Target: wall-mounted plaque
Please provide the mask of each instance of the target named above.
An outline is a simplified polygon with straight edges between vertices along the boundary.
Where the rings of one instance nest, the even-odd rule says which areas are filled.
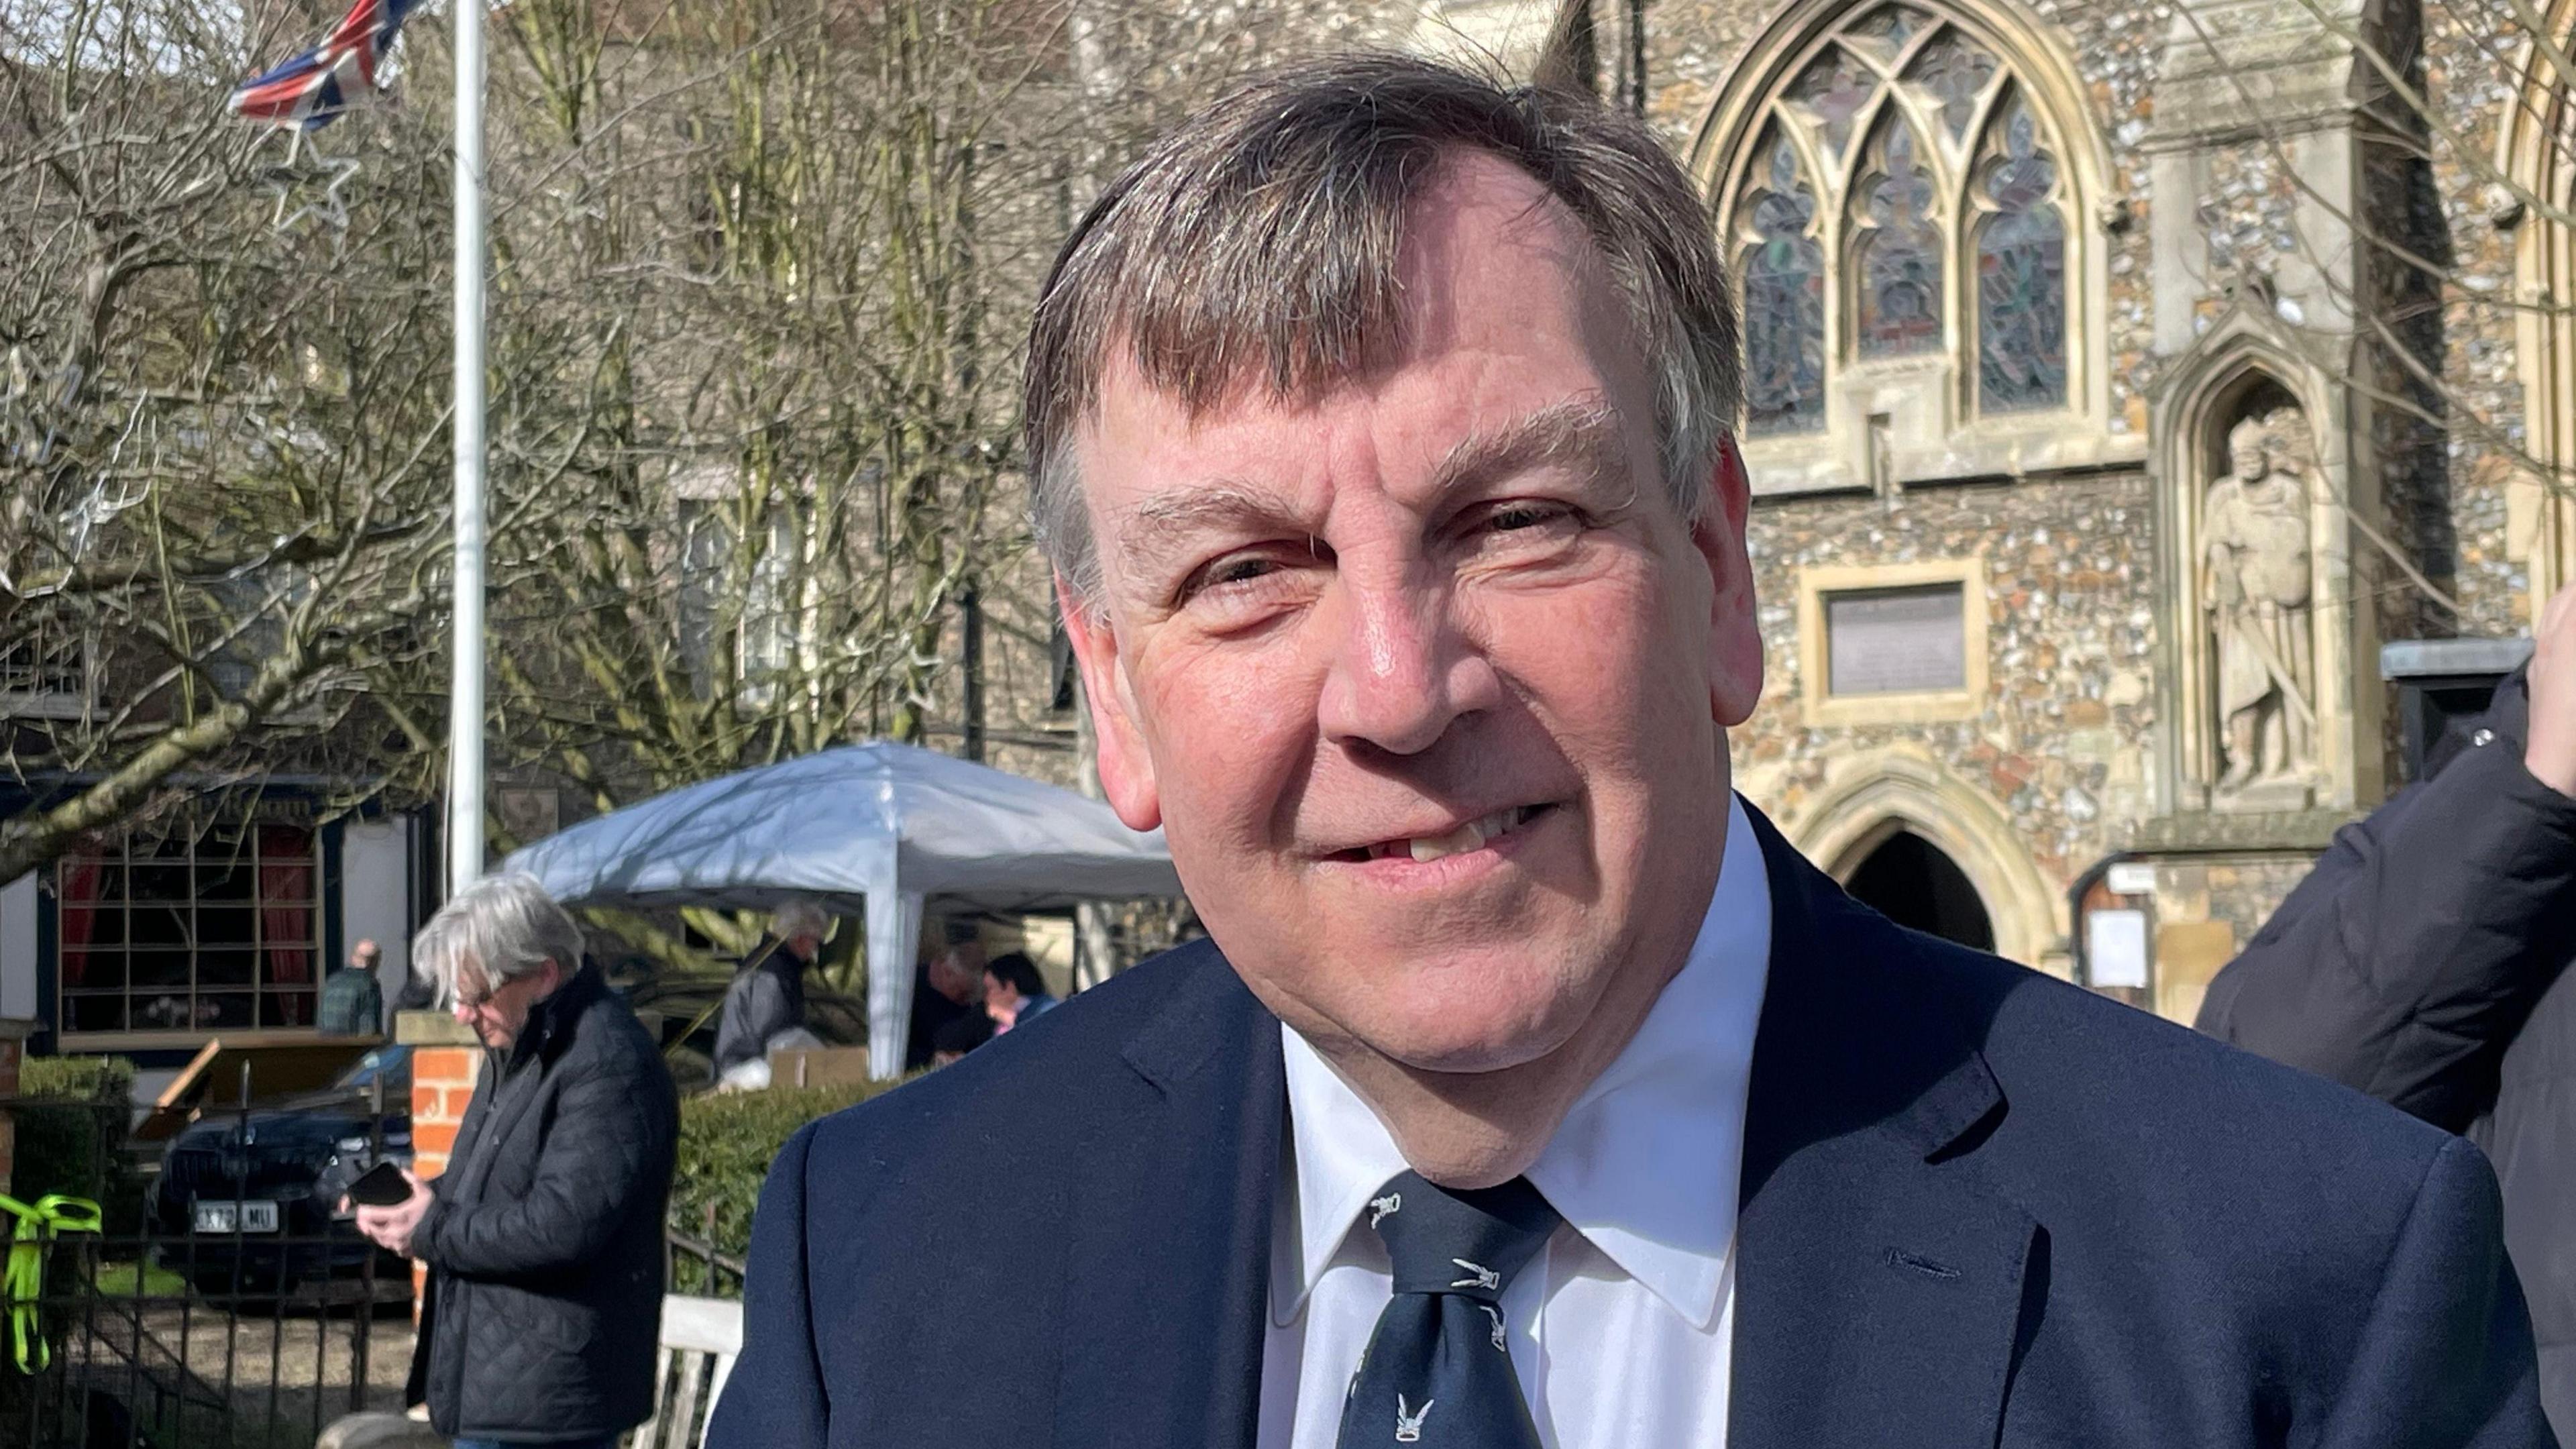
[[[1910,587],[1829,592],[1824,599],[1829,695],[1836,696],[1963,691],[1967,684],[1962,585],[1952,582]]]

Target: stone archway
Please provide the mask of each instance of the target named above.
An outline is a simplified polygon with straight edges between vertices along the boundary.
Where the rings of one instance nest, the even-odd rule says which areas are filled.
[[[1995,942],[1991,916],[1973,881],[1934,843],[1893,821],[1886,835],[1842,876],[1850,895],[1901,925],[1978,950],[1993,951]]]
[[[1991,931],[1991,951],[2063,977],[2069,970],[2061,899],[2040,876],[2003,807],[1917,746],[1901,744],[1855,754],[1832,767],[1822,788],[1776,816],[1786,837],[1810,859],[1846,885],[1900,834],[1917,839],[1970,886]],[[1899,855],[1884,863],[1889,869],[1911,860],[1926,869],[1935,869],[1915,846],[1899,846]]]

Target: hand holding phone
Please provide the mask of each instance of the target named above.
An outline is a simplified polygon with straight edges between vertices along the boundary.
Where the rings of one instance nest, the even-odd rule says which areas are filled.
[[[347,1199],[354,1204],[377,1207],[388,1207],[401,1204],[411,1197],[414,1189],[397,1164],[390,1161],[380,1161],[351,1183],[346,1190]]]

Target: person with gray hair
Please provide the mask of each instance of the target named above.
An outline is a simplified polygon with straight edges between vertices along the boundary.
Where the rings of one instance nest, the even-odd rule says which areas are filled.
[[[663,1222],[676,1161],[677,1093],[653,1039],[585,956],[582,930],[530,875],[489,875],[458,889],[414,938],[413,963],[488,1050],[444,1173],[432,1181],[409,1177],[413,1193],[399,1205],[356,1207],[357,1226],[378,1244],[428,1266],[406,1403],[427,1403],[431,1425],[463,1449],[534,1443],[601,1449],[651,1414],[654,1348],[664,1275]]]
[[[768,1052],[776,1045],[820,1045],[805,1027],[807,1011],[803,977],[831,932],[832,918],[819,902],[802,897],[786,900],[772,912],[770,933],[745,960],[726,990],[712,1061],[720,1084],[738,1090],[768,1086]]]
[[[742,1352],[706,1439],[709,1447],[1044,1443],[1059,1449],[1498,1449],[1923,1444],[2542,1446],[2530,1330],[2498,1237],[2493,1177],[2471,1147],[2341,1089],[2229,1050],[2064,982],[1898,927],[1854,902],[1733,791],[1727,734],[1754,711],[1769,662],[1746,535],[1753,488],[1730,432],[1739,405],[1733,295],[1703,200],[1645,123],[1582,96],[1513,86],[1414,57],[1362,54],[1265,72],[1185,122],[1101,192],[1038,298],[1024,389],[1035,507],[1096,732],[1101,790],[1129,828],[1160,828],[1209,936],[1112,979],[920,1081],[803,1128],[779,1153],[752,1225]],[[1001,1343],[1046,1345],[1041,1372],[991,1376],[968,1401],[946,1392],[953,1365]]]

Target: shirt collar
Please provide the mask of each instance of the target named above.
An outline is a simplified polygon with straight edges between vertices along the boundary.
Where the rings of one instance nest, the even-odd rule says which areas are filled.
[[[1718,1308],[1735,1228],[1750,1061],[1767,973],[1772,919],[1767,871],[1742,801],[1731,796],[1727,840],[1716,889],[1688,957],[1624,1050],[1579,1099],[1527,1175],[1571,1227],[1696,1328],[1706,1329]],[[1372,1195],[1407,1165],[1381,1121],[1302,1037],[1282,1025],[1291,1132],[1293,1202],[1281,1204],[1297,1230],[1274,1232],[1271,1303],[1276,1323],[1292,1322]]]

